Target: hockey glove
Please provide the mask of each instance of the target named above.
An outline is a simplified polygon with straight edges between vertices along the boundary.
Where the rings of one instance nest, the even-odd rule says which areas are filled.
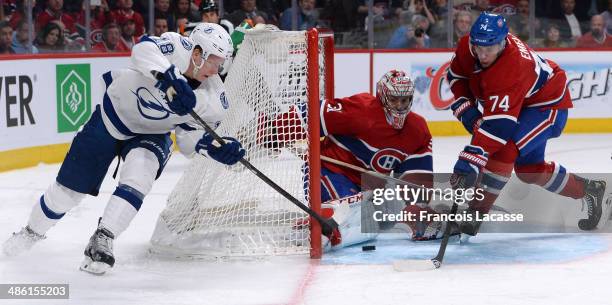
[[[451,110],[453,111],[453,115],[462,123],[467,131],[471,134],[473,134],[473,130],[479,126],[482,122],[482,115],[478,109],[474,102],[464,97],[459,97],[451,106]]]
[[[169,108],[175,113],[181,116],[185,115],[191,112],[195,106],[196,100],[193,90],[185,80],[177,77],[174,65],[172,65],[163,73],[163,80],[158,81],[157,85],[155,86],[165,93]]]
[[[205,133],[201,139],[197,143],[195,149],[198,153],[203,154],[207,152],[210,157],[215,160],[221,163],[228,165],[232,165],[236,163],[245,156],[245,151],[242,147],[241,143],[234,138],[230,137],[223,137],[225,144],[218,146],[212,143],[214,139],[212,135]]]
[[[454,167],[453,174],[451,175],[450,182],[453,189],[461,189],[474,187],[476,185],[477,179],[482,169],[486,164],[488,160],[488,154],[479,146],[468,145],[460,152],[458,160]]]

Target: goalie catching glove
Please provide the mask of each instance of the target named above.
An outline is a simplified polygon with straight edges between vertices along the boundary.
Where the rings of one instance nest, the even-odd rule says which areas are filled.
[[[223,137],[225,143],[223,144],[213,143],[214,139],[209,133],[205,133],[201,139],[196,143],[195,151],[203,155],[207,155],[218,162],[228,165],[232,165],[236,163],[245,156],[245,151],[242,147],[241,143],[234,138],[230,137]]]
[[[188,114],[192,111],[196,104],[196,98],[192,89],[185,79],[177,77],[175,70],[175,66],[171,65],[163,74],[163,78],[157,82],[156,87],[166,94],[167,104],[171,111],[172,111],[178,115],[183,116]]]

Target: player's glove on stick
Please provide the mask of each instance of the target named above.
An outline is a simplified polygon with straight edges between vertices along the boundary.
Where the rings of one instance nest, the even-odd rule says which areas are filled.
[[[193,109],[195,107],[196,101],[195,95],[192,89],[184,79],[178,78],[175,72],[175,66],[171,65],[163,74],[163,79],[157,82],[156,87],[166,93],[166,98],[168,101],[169,108],[175,113],[181,116],[189,114]]]
[[[195,150],[196,151],[201,154],[205,154],[205,152],[213,159],[221,163],[228,165],[232,165],[238,162],[245,155],[245,151],[242,147],[241,143],[234,138],[230,137],[223,137],[226,143],[218,146],[213,144],[214,137],[206,132],[201,139],[197,142]]]
[[[473,134],[473,130],[481,124],[482,120],[482,115],[478,109],[475,103],[464,97],[459,97],[451,106],[451,110],[453,111],[453,115],[462,123],[467,131],[471,134]]]
[[[451,176],[450,182],[453,189],[457,189],[470,188],[475,186],[478,177],[482,169],[487,163],[488,159],[488,155],[480,146],[468,145],[460,152],[458,160],[454,167],[453,173]]]

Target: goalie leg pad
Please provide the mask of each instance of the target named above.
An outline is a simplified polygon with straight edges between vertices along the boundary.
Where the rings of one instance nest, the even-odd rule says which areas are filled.
[[[324,242],[323,248],[327,250],[339,248],[346,247],[374,239],[378,236],[378,229],[362,228],[362,215],[365,215],[369,213],[362,213],[362,196],[360,193],[355,195],[327,202],[321,205],[323,210],[333,210],[332,216],[339,225],[339,235],[337,239],[332,243],[326,240]],[[369,233],[362,233],[363,230]]]
[[[28,222],[28,227],[37,234],[43,235],[65,215],[68,211],[81,202],[85,195],[74,191],[56,182],[55,181],[47,190],[33,207]]]
[[[127,155],[120,173],[119,184],[108,202],[101,221],[101,225],[106,228],[116,236],[120,235],[129,225],[132,220],[136,215],[142,204],[144,197],[149,193],[156,178],[159,166],[158,159],[154,153],[147,149],[141,148],[137,148],[131,150]]]

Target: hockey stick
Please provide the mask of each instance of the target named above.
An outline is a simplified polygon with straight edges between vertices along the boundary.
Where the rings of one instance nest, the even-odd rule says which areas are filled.
[[[405,185],[416,188],[423,188],[423,186],[416,185],[407,181],[403,180],[377,172],[373,171],[341,161],[322,155],[321,154],[320,159],[327,162],[338,165],[357,171],[387,180],[390,180],[399,184]]]
[[[297,199],[286,191],[276,183],[255,167],[248,161],[243,158],[240,158],[239,162],[272,188],[312,217],[320,224],[323,235],[327,237],[331,237],[333,231],[338,229],[338,225],[333,218],[324,219],[310,208],[302,203]],[[221,145],[226,144],[225,140],[214,131],[198,114],[191,110],[189,113],[205,130],[208,133]],[[151,73],[156,79],[161,81],[164,80],[163,74],[157,71],[151,71]],[[174,88],[170,87],[166,93],[170,100],[177,94]]]
[[[437,269],[441,267],[447,246],[449,241],[451,228],[451,220],[447,221],[443,236],[437,255],[433,258],[429,260],[423,259],[411,259],[394,261],[393,266],[394,270],[399,272],[414,271],[423,271]],[[454,201],[449,215],[453,215],[457,213],[458,208],[458,204]]]

